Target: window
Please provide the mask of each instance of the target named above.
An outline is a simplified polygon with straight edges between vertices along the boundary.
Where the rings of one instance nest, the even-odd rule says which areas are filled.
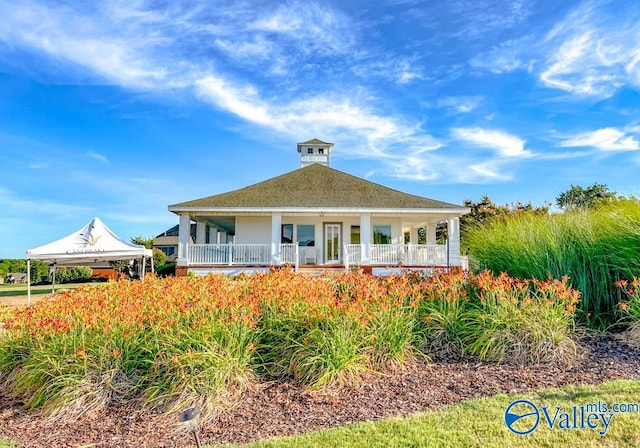
[[[161,246],[156,248],[160,249],[167,257],[174,254],[176,250],[176,247],[174,246]]]
[[[360,226],[351,226],[351,233],[350,231],[351,239],[350,237],[351,244],[361,244],[360,231]]]
[[[315,246],[315,225],[297,225],[297,241],[299,246]]]
[[[284,224],[281,228],[281,243],[285,243],[284,244],[293,242],[293,224]]]
[[[318,154],[324,154],[324,148],[319,148],[318,150]]]
[[[391,225],[373,225],[373,244],[391,244]]]
[[[307,151],[308,154],[313,154],[313,148],[308,148]]]

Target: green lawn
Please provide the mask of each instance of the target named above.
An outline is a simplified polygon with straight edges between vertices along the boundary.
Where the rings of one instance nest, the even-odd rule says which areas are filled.
[[[557,406],[562,406],[562,412],[570,411],[571,407],[595,403],[640,403],[640,381],[620,380],[597,386],[568,387],[515,396],[501,394],[493,397],[468,401],[436,411],[422,414],[409,418],[396,418],[357,424],[291,437],[268,440],[246,445],[224,445],[225,447],[240,446],[255,448],[266,448],[343,447],[347,448],[366,447],[497,447],[514,446],[527,448],[542,447],[640,447],[640,414],[615,414],[608,429],[603,437],[597,431],[589,429],[549,429],[543,416],[538,427],[531,434],[523,436],[512,434],[504,424],[504,414],[508,405],[517,398],[527,398],[539,407],[547,406],[552,418]]]
[[[27,297],[27,284],[0,284],[0,306],[2,303],[2,298],[10,298]],[[31,295],[42,295],[51,293],[52,288],[51,285],[39,285],[31,287]],[[66,284],[57,284],[55,288],[57,292],[62,289],[74,289],[82,286],[100,284],[98,283],[68,283]]]

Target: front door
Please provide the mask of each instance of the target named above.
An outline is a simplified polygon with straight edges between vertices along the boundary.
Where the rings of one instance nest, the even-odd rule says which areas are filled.
[[[340,262],[341,233],[341,224],[325,224],[325,263],[330,264],[336,264]]]

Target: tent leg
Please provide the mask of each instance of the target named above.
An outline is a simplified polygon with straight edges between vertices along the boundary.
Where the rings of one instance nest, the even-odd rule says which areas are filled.
[[[54,262],[53,266],[52,279],[52,294],[55,294],[55,289],[56,271],[56,266]]]
[[[30,306],[31,298],[31,287],[30,268],[30,259],[27,259],[27,306]]]
[[[146,257],[143,257],[142,260],[142,268],[141,277],[141,281],[144,281],[145,274],[146,268]]]

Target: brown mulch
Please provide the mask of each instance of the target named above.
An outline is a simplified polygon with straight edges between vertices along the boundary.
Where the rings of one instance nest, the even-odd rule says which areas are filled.
[[[587,335],[580,341],[585,350],[581,359],[568,366],[520,366],[483,364],[468,360],[438,360],[431,364],[418,363],[410,368],[393,374],[368,376],[359,386],[341,390],[332,394],[307,393],[300,387],[284,382],[265,383],[246,393],[235,407],[222,413],[211,423],[204,426],[199,433],[203,444],[234,442],[238,443],[276,436],[288,435],[391,416],[402,416],[422,411],[435,409],[465,400],[501,393],[521,393],[529,390],[573,384],[597,384],[607,380],[624,378],[640,379],[640,351],[609,335]],[[113,406],[73,422],[49,421],[10,403],[7,397],[0,396],[0,437],[10,438],[24,447],[177,447],[195,446],[191,435],[174,420],[127,406]]]

